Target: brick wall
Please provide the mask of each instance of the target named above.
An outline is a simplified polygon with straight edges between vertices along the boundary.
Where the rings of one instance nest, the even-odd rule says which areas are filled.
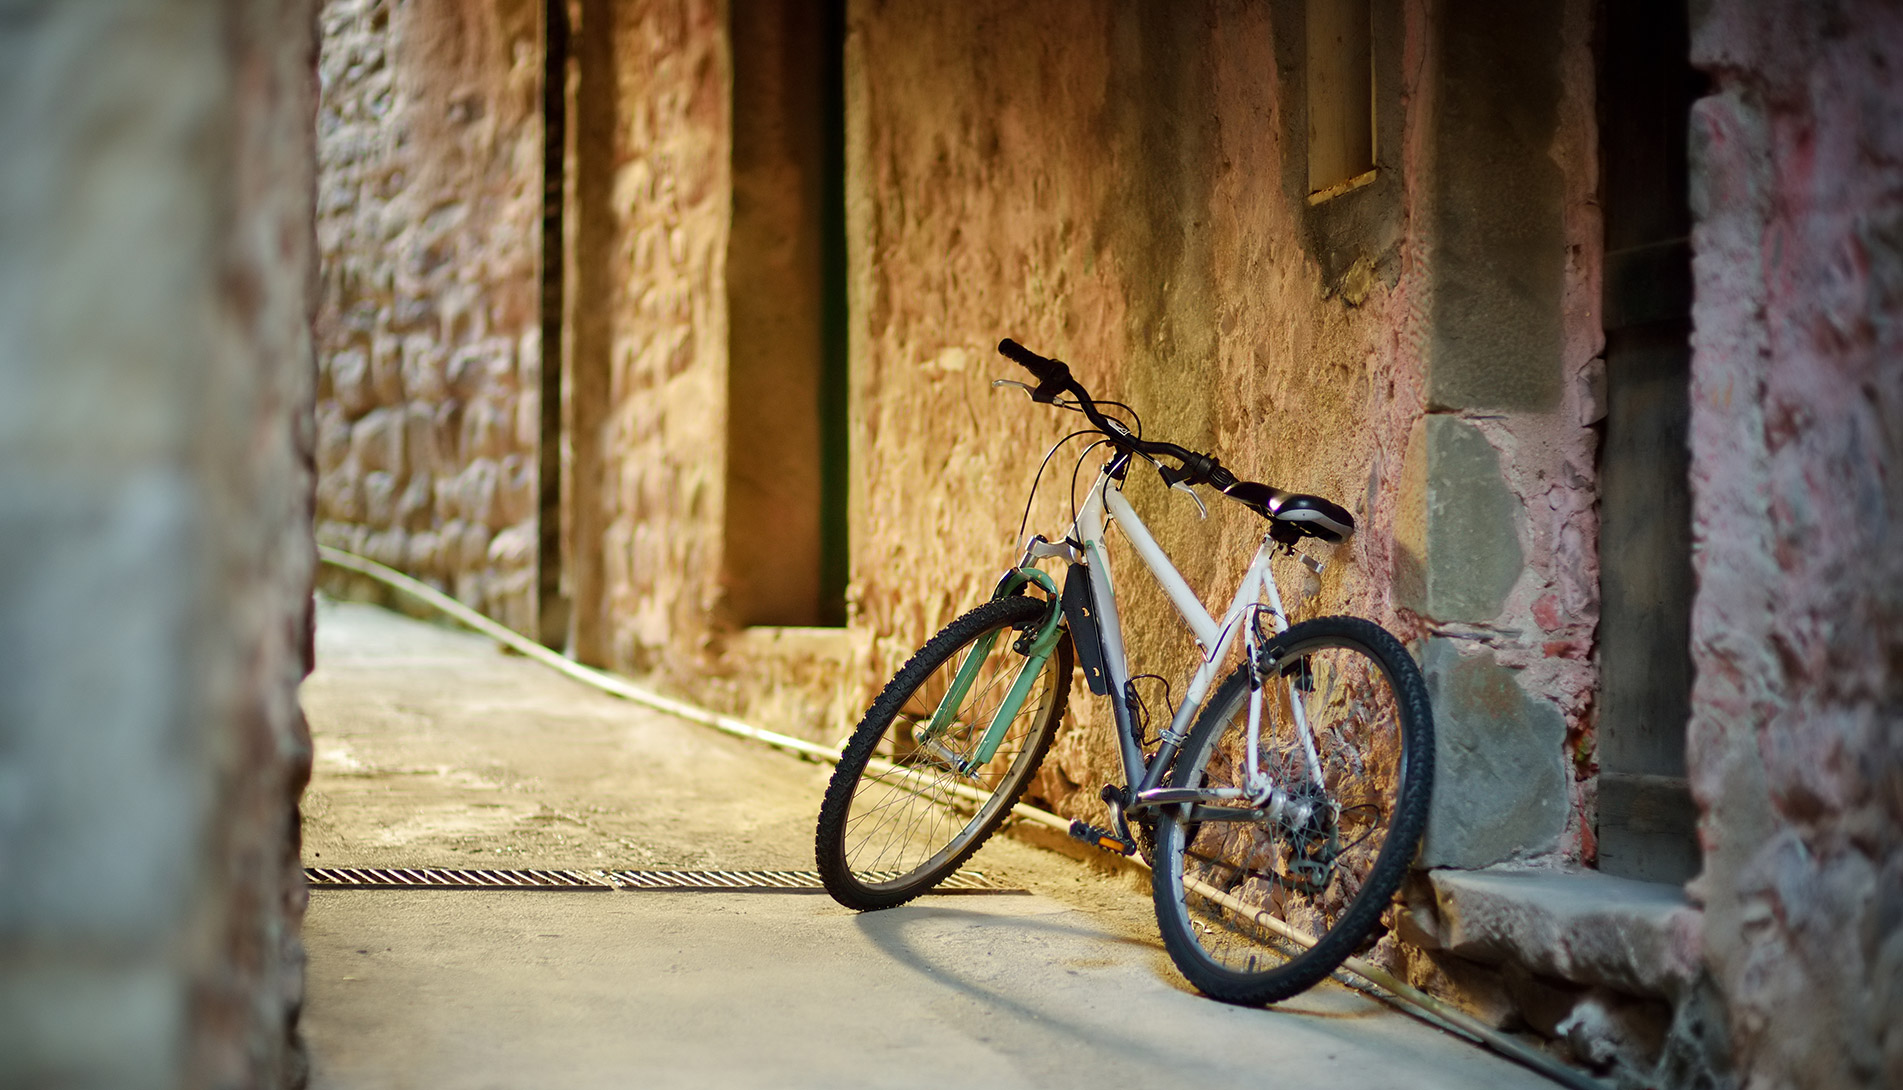
[[[329,0],[321,13],[318,233],[322,273],[316,329],[318,360],[318,538],[426,579],[519,630],[533,632],[540,379],[538,295],[542,162],[540,6],[528,0]]]
[[[41,5],[11,12],[0,28],[0,215],[0,491],[0,1085],[79,1087],[287,1086],[303,1081],[294,1025],[302,990],[296,802],[310,758],[295,687],[309,666],[311,379],[313,8],[302,0],[230,4],[182,0],[158,5]]]
[[[1692,434],[1698,578],[1692,646],[1697,672],[1689,755],[1706,867],[1691,889],[1705,904],[1707,958],[1723,992],[1743,1086],[1892,1086],[1903,1084],[1903,657],[1903,433],[1903,125],[1898,124],[1903,21],[1893,5],[1792,3],[1712,3],[1695,25],[1694,60],[1714,81],[1693,118],[1696,309]]]

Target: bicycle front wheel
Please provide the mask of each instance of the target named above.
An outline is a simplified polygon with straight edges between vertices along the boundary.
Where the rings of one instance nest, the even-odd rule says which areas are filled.
[[[1049,747],[1067,698],[1073,659],[1069,638],[1063,635],[1034,677],[990,758],[978,764],[974,755],[1030,660],[1016,650],[1020,630],[1033,632],[1048,614],[1049,603],[1022,595],[993,600],[954,620],[910,659],[879,695],[849,740],[824,796],[816,834],[817,868],[828,891],[842,904],[859,910],[892,907],[926,892],[951,873],[991,835],[1018,800]],[[963,681],[962,700],[946,698]]]
[[[1294,625],[1264,647],[1264,661],[1274,665],[1262,683],[1262,698],[1253,762],[1248,747],[1250,672],[1246,665],[1227,678],[1203,710],[1174,766],[1170,786],[1205,789],[1207,802],[1165,810],[1159,823],[1153,890],[1160,929],[1173,962],[1198,989],[1219,1000],[1254,1005],[1285,999],[1321,981],[1369,937],[1405,875],[1426,823],[1433,768],[1432,716],[1420,671],[1397,640],[1377,625],[1356,618],[1326,617]]]

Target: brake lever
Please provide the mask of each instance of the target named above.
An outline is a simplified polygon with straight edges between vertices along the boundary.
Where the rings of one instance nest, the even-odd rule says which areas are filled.
[[[992,388],[1007,387],[1017,387],[1035,399],[1035,391],[1033,387],[1025,383],[1015,380],[1001,378],[992,380],[991,384]]]
[[[1200,497],[1190,485],[1185,482],[1178,482],[1169,486],[1173,490],[1180,490],[1189,496],[1199,509],[1201,519],[1207,520],[1207,509]]]

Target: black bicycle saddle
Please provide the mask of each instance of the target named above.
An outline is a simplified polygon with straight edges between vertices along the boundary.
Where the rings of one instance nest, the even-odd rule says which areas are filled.
[[[1307,535],[1332,543],[1344,541],[1353,534],[1355,526],[1353,518],[1346,510],[1326,499],[1315,495],[1285,492],[1265,484],[1240,480],[1221,491],[1227,496],[1238,501],[1269,520],[1285,524]]]

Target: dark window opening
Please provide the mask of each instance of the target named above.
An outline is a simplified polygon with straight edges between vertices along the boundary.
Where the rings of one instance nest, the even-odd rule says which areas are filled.
[[[1375,103],[1372,55],[1372,12],[1369,0],[1308,0],[1306,14],[1308,192],[1313,203],[1370,181],[1375,165]]]

